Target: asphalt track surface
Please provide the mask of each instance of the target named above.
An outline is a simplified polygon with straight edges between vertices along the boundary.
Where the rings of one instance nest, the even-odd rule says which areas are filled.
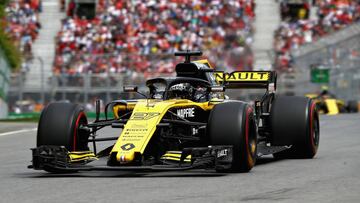
[[[329,117],[321,116],[321,130],[320,147],[316,158],[308,160],[284,160],[276,161],[269,157],[260,160],[250,173],[219,174],[211,171],[166,172],[141,174],[113,172],[83,172],[72,175],[55,175],[44,172],[27,169],[31,159],[30,148],[35,146],[35,124],[26,124],[22,125],[6,123],[0,123],[0,129],[31,129],[29,131],[11,134],[0,133],[0,202],[241,202],[360,202],[360,114],[350,114]],[[103,134],[113,135],[114,131],[108,130]]]

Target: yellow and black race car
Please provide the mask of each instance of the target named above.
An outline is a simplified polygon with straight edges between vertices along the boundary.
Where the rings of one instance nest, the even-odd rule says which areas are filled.
[[[272,154],[277,158],[311,158],[315,156],[319,143],[319,118],[315,104],[311,99],[304,97],[275,96],[276,86],[276,73],[268,71],[254,71],[226,73],[214,70],[206,60],[194,61],[189,60],[191,56],[200,56],[201,52],[188,52],[177,52],[175,56],[185,56],[185,62],[175,65],[177,77],[149,79],[146,83],[150,93],[144,99],[132,100],[115,100],[105,106],[105,119],[101,120],[97,117],[94,122],[89,123],[82,106],[69,103],[51,103],[42,112],[38,127],[37,140],[37,147],[32,149],[32,164],[29,168],[57,173],[96,170],[159,171],[199,169],[212,169],[216,171],[227,171],[246,172],[251,170],[259,156]],[[244,101],[230,100],[225,95],[224,90],[233,88],[262,88],[266,90],[261,100],[255,101],[253,106]],[[114,137],[101,137],[99,131],[105,127],[119,128],[119,134]],[[112,145],[98,152],[97,142],[114,140]],[[137,87],[126,86],[124,92],[137,92]],[[108,118],[107,113],[110,109],[115,117]],[[100,112],[99,102],[97,102],[97,116]]]
[[[321,87],[322,90],[320,94],[306,94],[305,96],[312,99],[316,104],[319,113],[322,114],[332,115],[336,115],[340,113],[357,113],[358,111],[358,102],[354,100],[351,100],[346,103],[344,100],[336,98],[335,94],[330,93],[327,86],[325,86]]]

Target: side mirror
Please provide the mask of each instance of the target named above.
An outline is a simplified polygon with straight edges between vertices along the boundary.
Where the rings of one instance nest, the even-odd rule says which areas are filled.
[[[225,91],[225,87],[223,86],[211,86],[210,88],[209,86],[209,91],[215,93],[220,92],[224,92]]]
[[[138,87],[136,86],[124,86],[123,89],[124,92],[138,92]]]
[[[138,87],[136,86],[124,86],[123,89],[124,92],[129,93],[136,93],[144,97],[145,98],[146,98],[148,97],[144,94],[140,92],[138,92]]]

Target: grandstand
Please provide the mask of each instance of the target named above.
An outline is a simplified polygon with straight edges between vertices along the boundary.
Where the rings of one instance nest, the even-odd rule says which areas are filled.
[[[274,39],[272,34],[278,27],[280,23],[280,17],[279,13],[274,11],[278,10],[279,5],[277,1],[269,0],[271,1],[265,1],[257,2],[256,7],[256,19],[254,23],[255,30],[253,46],[252,47],[254,55],[254,62],[253,66],[255,70],[268,70],[272,68],[273,62],[273,58],[272,54]]]
[[[172,74],[175,61],[171,53],[176,50],[195,49],[203,49],[208,57],[220,68],[234,69],[252,69],[253,57],[251,46],[253,32],[254,10],[255,5],[253,0],[232,0],[225,3],[214,1],[159,1],[159,4],[153,4],[154,1],[113,1],[103,0],[97,1],[79,0],[75,1],[31,0],[14,0],[9,6],[21,6],[27,4],[35,4],[34,13],[41,30],[31,42],[32,50],[30,60],[26,60],[26,73],[13,73],[10,95],[14,100],[31,100],[32,103],[48,101],[55,99],[67,99],[86,102],[99,96],[109,101],[112,97],[116,97],[124,82],[140,82],[147,78],[162,74]],[[15,29],[12,34],[18,34]]]
[[[169,1],[160,1],[156,3],[150,0],[134,2],[128,1],[110,1],[100,0],[96,6],[96,16],[87,13],[79,16],[77,11],[72,11],[73,6],[69,6],[67,11],[68,17],[62,20],[61,29],[57,36],[56,42],[57,46],[53,73],[74,75],[78,73],[102,73],[106,72],[117,73],[129,72],[156,73],[173,73],[174,60],[164,60],[163,56],[160,61],[153,57],[149,60],[149,55],[168,55],[178,50],[208,50],[209,55],[221,55],[225,51],[234,49],[238,47],[243,47],[244,59],[235,65],[233,61],[226,61],[227,67],[235,69],[252,69],[251,52],[247,42],[252,33],[252,22],[254,18],[254,0],[233,0],[222,3],[215,1]],[[129,65],[129,61],[134,62]]]
[[[282,20],[281,24],[275,33],[274,45],[274,49],[276,53],[275,66],[278,70],[285,70],[293,68],[293,59],[290,51],[298,49],[302,45],[310,44],[329,34],[340,30],[355,22],[360,22],[360,6],[359,1],[353,0],[340,0],[320,1],[322,0],[313,1],[313,7],[316,7],[317,15],[312,18],[309,18],[310,9],[310,5],[308,1],[288,1],[284,0],[281,4],[282,14]],[[292,9],[294,7],[297,9]]]
[[[38,36],[37,40],[33,43],[33,60],[31,61],[30,68],[29,72],[27,74],[27,78],[29,78],[25,80],[24,86],[29,90],[34,91],[41,89],[41,86],[45,86],[45,87],[49,85],[48,80],[52,75],[52,69],[55,53],[55,41],[54,41],[56,33],[59,31],[61,23],[60,19],[64,18],[65,14],[60,10],[60,2],[57,0],[41,0],[42,12],[38,14],[38,18],[41,23],[41,29]],[[41,79],[43,76],[43,80]]]
[[[5,10],[6,16],[6,25],[5,32],[9,35],[11,39],[21,52],[23,56],[23,62],[21,66],[22,71],[27,72],[29,71],[29,64],[33,57],[33,43],[38,37],[41,28],[41,24],[39,20],[39,14],[42,10],[42,8],[39,0],[33,0],[29,1],[23,0],[18,0],[16,1],[10,1]]]
[[[359,1],[345,0],[313,1],[303,0],[269,0],[265,1],[245,0],[213,1],[199,0],[195,1],[187,0],[148,0],[140,1],[118,0],[13,0],[7,7],[7,31],[14,39],[15,43],[24,54],[23,74],[14,73],[9,97],[12,101],[29,99],[35,103],[45,103],[52,100],[69,100],[82,103],[87,103],[98,97],[106,101],[120,97],[120,88],[127,83],[143,84],[144,79],[160,75],[172,75],[176,61],[171,54],[178,50],[203,50],[206,56],[217,68],[229,71],[238,70],[267,69],[271,67],[279,71],[287,72],[296,68],[293,52],[307,44],[311,44],[320,39],[359,21],[360,10]]]

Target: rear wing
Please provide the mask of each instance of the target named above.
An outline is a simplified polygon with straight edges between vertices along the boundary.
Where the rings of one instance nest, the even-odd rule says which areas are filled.
[[[234,89],[241,88],[245,88],[266,89],[274,91],[276,90],[276,82],[277,76],[275,71],[235,71],[230,73],[226,73],[221,71],[215,71],[214,73],[214,77],[217,84],[225,86],[227,88]]]

